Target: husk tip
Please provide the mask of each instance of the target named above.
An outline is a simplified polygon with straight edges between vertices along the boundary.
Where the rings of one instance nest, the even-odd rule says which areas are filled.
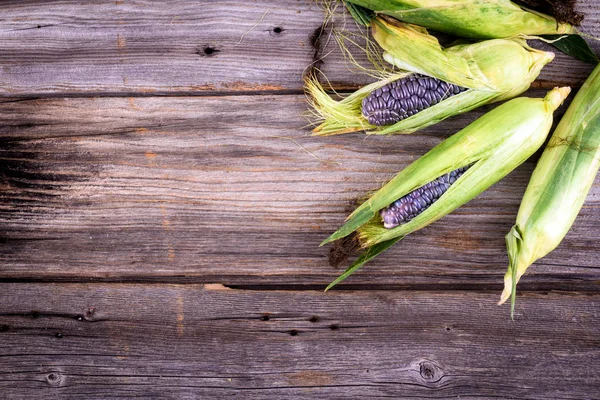
[[[535,51],[530,53],[533,58],[535,63],[541,63],[542,66],[544,66],[551,62],[555,58],[555,54],[554,52],[542,51]]]
[[[552,109],[557,109],[561,105],[571,92],[571,88],[567,86],[563,87],[556,87],[553,89],[546,95],[544,100],[549,104]]]
[[[497,305],[503,305],[510,296],[512,291],[512,280],[510,276],[509,277],[507,273],[504,279],[504,287]]]

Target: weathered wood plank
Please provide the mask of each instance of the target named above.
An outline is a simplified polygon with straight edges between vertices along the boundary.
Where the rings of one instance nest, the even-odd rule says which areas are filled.
[[[5,398],[33,399],[55,397],[63,399],[84,398],[217,398],[237,395],[243,398],[386,398],[553,399],[599,399],[600,377],[595,373],[600,365],[600,299],[599,295],[525,294],[519,297],[517,322],[510,322],[507,307],[496,307],[497,296],[472,292],[365,291],[361,292],[282,292],[229,290],[217,285],[30,284],[0,284],[0,387]]]
[[[358,134],[326,138],[308,137],[303,96],[280,96],[236,96],[232,97],[55,99],[6,101],[0,105],[0,278],[77,280],[164,279],[198,282],[218,282],[230,285],[327,284],[341,271],[327,264],[328,249],[317,245],[343,222],[351,202],[381,185],[406,165],[489,108],[447,121],[419,134],[391,137],[365,137]],[[479,198],[430,227],[411,235],[355,276],[347,283],[428,287],[490,285],[499,289],[506,266],[504,236],[513,223],[519,203],[534,165],[529,161]],[[584,209],[561,247],[534,267],[522,283],[535,288],[598,290],[600,245],[600,180],[592,189]]]
[[[265,0],[249,2],[219,1],[204,2],[183,0],[165,2],[155,1],[29,1],[3,1],[0,5],[0,95],[118,93],[207,93],[211,92],[301,90],[301,74],[314,59],[315,53],[311,39],[322,23],[323,14],[314,1],[274,1]],[[591,70],[591,67],[558,53],[556,60],[544,69],[536,86],[551,87],[558,84],[580,85]],[[326,37],[321,43],[320,55],[327,55],[322,69],[336,87],[355,87],[371,79],[349,71],[333,39]],[[595,0],[579,0],[580,7],[586,18],[582,29],[590,34],[600,38],[600,11]],[[350,19],[338,18],[334,26],[356,30]],[[357,54],[358,61],[366,62],[365,57]]]

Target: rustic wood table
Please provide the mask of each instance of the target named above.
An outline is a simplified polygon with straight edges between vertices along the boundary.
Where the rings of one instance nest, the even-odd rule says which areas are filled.
[[[532,267],[519,286],[515,322],[510,321],[508,306],[496,306],[507,264],[504,236],[510,228],[538,154],[475,200],[430,227],[413,234],[329,293],[322,289],[342,271],[328,265],[328,248],[317,245],[342,223],[353,201],[381,184],[440,141],[492,108],[486,107],[409,136],[369,137],[360,134],[311,138],[301,74],[313,61],[324,57],[321,67],[336,89],[354,89],[372,79],[350,71],[333,40],[318,40],[324,14],[312,1],[39,1],[5,0],[0,3],[0,394],[1,399],[218,398],[233,396],[252,399],[339,398],[600,399],[600,178],[595,184],[578,219],[558,249]],[[556,85],[580,86],[593,67],[558,53],[555,61],[544,69],[528,95],[539,96]],[[580,0],[584,31],[600,37],[600,13],[597,0]]]

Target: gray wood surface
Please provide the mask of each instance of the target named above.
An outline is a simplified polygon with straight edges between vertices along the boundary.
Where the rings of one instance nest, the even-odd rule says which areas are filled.
[[[253,291],[224,289],[221,285],[87,284],[1,284],[0,325],[0,390],[17,398],[101,399],[134,397],[180,399],[233,397],[255,399],[310,398],[329,399],[365,398],[572,399],[599,399],[600,380],[594,367],[600,358],[599,295],[540,293],[522,295],[518,304],[519,320],[511,322],[505,308],[495,306],[496,295],[472,292],[364,291],[322,293],[313,291]]]
[[[303,96],[247,96],[167,98],[89,98],[9,101],[0,104],[0,123],[5,141],[0,153],[4,174],[0,206],[0,225],[4,227],[0,249],[0,278],[71,280],[104,279],[184,279],[195,282],[218,282],[229,285],[328,284],[340,271],[327,264],[328,247],[318,248],[319,243],[342,223],[353,200],[375,189],[405,166],[488,108],[440,124],[422,134],[390,137],[368,137],[358,134],[326,138],[310,137],[303,114],[306,107]],[[520,200],[534,165],[533,161],[523,165],[485,194],[441,221],[408,237],[347,282],[353,284],[426,285],[490,285],[499,290],[507,263],[504,237],[514,222]],[[600,224],[600,185],[594,185],[582,214],[559,249],[535,265],[523,284],[539,284],[546,288],[576,288],[580,290],[598,290],[600,244],[596,237]],[[541,90],[530,95],[543,96]]]
[[[359,134],[325,138],[311,137],[306,103],[302,90],[302,72],[316,60],[336,89],[354,89],[372,80],[349,70],[329,33],[332,27],[357,32],[348,18],[338,14],[315,47],[315,34],[321,27],[323,13],[313,1],[43,1],[0,1],[0,397],[9,399],[208,398],[238,397],[243,399],[336,398],[600,399],[600,334],[600,177],[595,183],[576,222],[560,247],[531,268],[520,284],[515,323],[510,320],[508,306],[496,307],[507,262],[504,237],[513,223],[537,155],[472,202],[436,223],[408,237],[330,293],[321,290],[343,270],[328,265],[329,248],[317,245],[343,222],[355,201],[376,188],[429,149],[494,106],[488,106],[409,136],[369,137]],[[559,53],[526,95],[542,96],[547,88],[567,84],[577,88],[593,68]],[[578,7],[586,16],[582,31],[600,38],[600,11],[596,0],[580,0]],[[599,54],[600,42],[588,40]]]
[[[178,0],[166,2],[156,1],[32,1],[0,1],[0,95],[26,95],[113,93],[180,94],[184,93],[205,94],[217,91],[224,92],[300,91],[302,86],[301,74],[316,56],[312,38],[323,22],[323,12],[314,1],[196,1]],[[322,69],[336,87],[355,87],[371,80],[349,70],[333,39],[325,34],[316,58],[326,56]],[[592,68],[557,52],[557,59],[544,69],[536,85],[551,88],[555,83],[580,85]],[[600,14],[596,0],[579,0],[579,7],[585,15],[583,30],[597,36],[600,31]],[[344,18],[336,18],[329,27],[356,32],[353,22]],[[354,52],[361,62],[367,60]]]

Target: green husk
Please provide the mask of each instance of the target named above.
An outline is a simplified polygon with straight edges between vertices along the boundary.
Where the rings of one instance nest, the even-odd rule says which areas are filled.
[[[421,26],[430,29],[462,37],[481,39],[515,37],[519,35],[546,35],[575,33],[575,28],[567,23],[560,23],[553,17],[526,9],[508,0],[346,0],[348,2],[379,13],[391,16],[405,22]]]
[[[481,117],[468,126],[439,144],[399,173],[351,214],[344,225],[324,241],[321,245],[340,239],[356,231],[362,247],[368,250],[339,278],[329,286],[335,285],[373,258],[407,235],[432,223],[474,198],[502,178],[528,158],[542,145],[551,127],[553,112],[570,92],[570,87],[552,89],[544,98],[519,98],[511,100]],[[471,166],[435,203],[409,222],[392,229],[384,228],[378,213],[394,201],[442,175],[467,165]]]
[[[516,284],[530,265],[556,248],[568,232],[582,207],[600,166],[600,66],[597,66],[575,97],[551,138],[536,166],[522,200],[515,224],[506,237],[509,265],[504,281],[505,286],[501,296],[500,305],[511,296],[511,316],[513,315],[516,296]]]
[[[567,22],[578,24],[583,17],[573,9],[572,4],[566,4],[560,0],[545,2],[549,5],[558,5],[558,8],[551,7],[562,23],[557,23],[555,18],[518,5],[507,0],[473,0],[419,1],[347,0],[343,2],[358,25],[367,26],[378,12],[382,15],[389,15],[405,22],[416,24],[428,28],[462,37],[482,39],[489,38],[538,37],[544,40],[550,40],[550,44],[568,55],[581,61],[596,64],[598,59],[582,36],[590,37],[580,32]]]
[[[371,134],[411,133],[441,121],[451,116],[466,112],[485,104],[511,98],[525,91],[538,75],[542,68],[553,59],[555,54],[532,49],[521,39],[498,39],[469,44],[461,44],[445,48],[423,28],[379,16],[371,21],[373,37],[384,50],[383,59],[401,70],[424,74],[469,89],[390,126],[379,127],[369,124],[361,112],[362,100],[374,90],[404,76],[408,73],[382,73],[382,79],[364,87],[341,100],[334,100],[325,92],[315,75],[306,78],[305,86],[312,107],[321,123],[312,131],[316,135],[331,135],[364,130]]]

